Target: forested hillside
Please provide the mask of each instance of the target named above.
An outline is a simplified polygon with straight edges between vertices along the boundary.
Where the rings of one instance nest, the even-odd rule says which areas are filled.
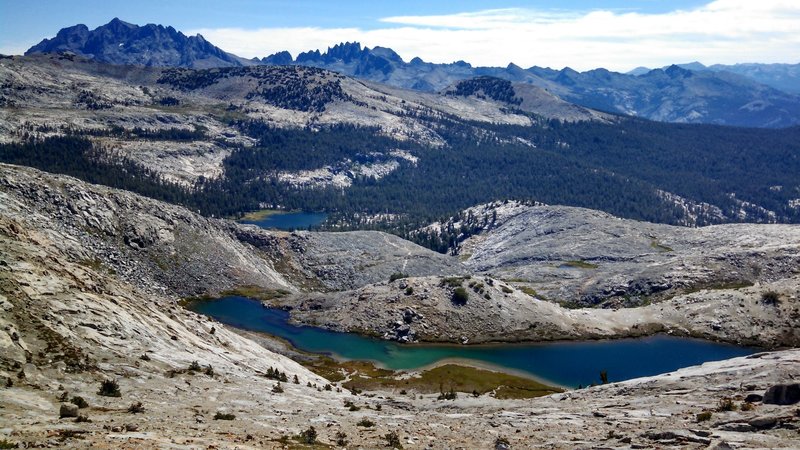
[[[589,120],[526,109],[529,92],[518,91],[513,83],[488,76],[457,84],[447,95],[425,94],[372,85],[319,69],[296,67],[260,67],[199,70],[183,69],[142,69],[134,74],[61,55],[3,59],[0,69],[10,80],[1,95],[16,113],[2,116],[0,127],[9,131],[0,147],[0,161],[31,166],[129,190],[187,206],[206,215],[236,217],[248,211],[271,208],[329,212],[328,229],[372,228],[391,231],[403,236],[433,221],[445,220],[469,206],[503,199],[592,208],[621,217],[671,224],[695,226],[729,222],[800,222],[800,128],[760,129],[663,123],[623,116],[585,114]],[[65,89],[62,79],[73,80]]]

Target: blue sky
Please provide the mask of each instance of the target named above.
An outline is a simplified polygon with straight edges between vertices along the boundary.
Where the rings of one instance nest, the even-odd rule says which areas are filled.
[[[532,65],[586,69],[602,66],[621,71],[640,65],[654,66],[696,60],[706,63],[759,62],[799,62],[800,41],[790,35],[800,35],[800,1],[793,0],[633,0],[591,1],[583,0],[502,2],[480,0],[444,1],[424,0],[384,1],[277,0],[181,1],[100,1],[0,0],[0,53],[19,53],[46,37],[52,37],[61,28],[83,22],[92,29],[116,17],[135,24],[155,23],[170,25],[190,35],[199,32],[221,48],[246,57],[263,56],[285,48],[295,53],[355,39],[369,46],[381,45],[394,48],[407,60],[415,56],[434,62],[450,62],[461,59],[480,65],[505,65],[512,61],[524,67]]]

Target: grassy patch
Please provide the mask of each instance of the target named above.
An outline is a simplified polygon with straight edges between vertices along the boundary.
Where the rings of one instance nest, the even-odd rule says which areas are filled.
[[[332,382],[339,382],[349,377],[357,380],[363,378],[371,379],[374,378],[383,378],[391,376],[394,372],[390,370],[376,367],[373,363],[366,361],[339,361],[327,356],[323,356],[314,360],[303,363],[307,368],[316,374],[325,378]]]
[[[222,296],[240,296],[265,301],[284,297],[290,293],[289,291],[281,289],[268,289],[258,286],[251,285],[247,286],[241,286],[230,290],[224,291],[219,294]]]
[[[753,286],[753,283],[749,281],[743,281],[739,281],[721,282],[716,283],[702,284],[694,286],[686,290],[683,294],[689,294],[699,292],[705,290],[718,290],[737,289],[749,287]]]
[[[352,361],[340,362],[328,357],[324,357],[304,364],[317,374],[335,382],[339,382],[349,378],[349,380],[342,383],[342,387],[351,390],[364,391],[384,389],[412,390],[422,393],[436,393],[453,390],[463,392],[483,394],[494,391],[497,398],[507,399],[518,398],[532,398],[562,391],[557,388],[545,385],[534,380],[504,373],[452,364],[445,365],[421,372],[418,377],[398,379],[402,373],[375,367],[372,363],[363,361]]]
[[[652,240],[650,246],[656,250],[660,252],[673,252],[674,250],[670,247],[660,244],[659,244],[657,240]]]
[[[237,110],[228,108],[228,105],[222,104],[217,104],[206,109],[207,113],[213,118],[223,123],[228,124],[239,121],[245,121],[251,119],[246,114]]]
[[[523,287],[519,287],[519,290],[528,295],[533,297],[537,297],[539,296],[536,290],[530,287],[526,286],[521,286]]]
[[[543,299],[541,300],[546,300],[548,299],[544,296],[540,294],[534,289],[528,286],[516,286],[520,291],[534,298]]]
[[[285,214],[288,212],[281,210],[263,209],[261,210],[249,212],[243,215],[239,220],[255,221],[259,221],[263,220],[268,217],[274,215]]]
[[[560,267],[576,268],[585,269],[596,269],[600,266],[581,260],[571,260],[562,264]]]
[[[545,385],[534,380],[500,372],[452,364],[447,364],[422,372],[419,377],[406,380],[396,380],[399,386],[406,386],[421,392],[439,392],[443,389],[453,389],[460,392],[475,392],[482,394],[496,390],[504,396],[497,398],[527,398],[547,395],[561,391],[560,389]]]

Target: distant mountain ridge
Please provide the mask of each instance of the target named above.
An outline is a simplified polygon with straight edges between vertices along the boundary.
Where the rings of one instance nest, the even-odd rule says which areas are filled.
[[[266,64],[295,64],[323,68],[359,78],[404,88],[441,93],[462,80],[487,76],[537,86],[568,102],[593,109],[641,117],[653,120],[682,123],[709,123],[723,125],[754,127],[784,127],[800,124],[800,97],[759,83],[745,76],[727,72],[706,70],[694,71],[676,65],[652,70],[642,68],[638,75],[617,73],[601,68],[583,72],[576,71],[568,67],[560,70],[534,66],[526,70],[512,63],[505,67],[475,67],[463,61],[447,64],[428,63],[417,57],[406,63],[394,50],[381,47],[370,49],[354,41],[331,46],[324,53],[317,50],[301,53],[293,60],[288,52],[282,52],[263,58],[260,62]]]
[[[30,49],[26,54],[71,51],[106,63],[199,68],[263,65],[298,65],[322,68],[358,78],[402,88],[431,92],[445,91],[459,81],[486,76],[537,86],[567,102],[598,110],[641,117],[652,120],[681,123],[705,123],[734,126],[781,128],[800,124],[800,95],[786,92],[765,84],[769,78],[774,86],[779,81],[792,87],[791,77],[799,71],[792,66],[767,70],[764,65],[736,65],[724,70],[703,70],[700,63],[683,67],[675,65],[660,69],[637,68],[633,73],[624,74],[601,69],[579,72],[568,67],[558,70],[535,66],[525,69],[512,63],[505,67],[475,67],[463,61],[446,64],[430,63],[416,57],[407,62],[391,49],[383,47],[367,48],[356,42],[339,43],[323,52],[316,50],[299,53],[295,59],[285,50],[262,58],[244,59],[215,47],[200,35],[188,37],[170,27],[150,24],[140,27],[115,19],[91,32],[84,24],[62,29],[55,38],[45,40]],[[776,75],[781,70],[788,75]]]
[[[800,94],[800,63],[796,64],[775,64],[743,63],[731,65],[716,64],[708,66],[698,62],[676,64],[682,68],[694,71],[728,72],[744,76],[757,82],[791,94]],[[638,67],[627,73],[631,75],[642,75],[652,70],[645,67]]]
[[[93,30],[82,24],[62,29],[54,38],[44,40],[29,49],[25,54],[67,52],[73,52],[105,63],[150,66],[163,66],[197,68],[241,66],[247,64],[247,60],[226,52],[207,41],[200,35],[189,37],[171,27],[152,24],[139,26],[114,18],[112,21]]]

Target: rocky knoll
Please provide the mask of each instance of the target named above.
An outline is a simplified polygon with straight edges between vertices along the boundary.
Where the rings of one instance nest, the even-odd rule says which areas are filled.
[[[462,275],[467,274],[467,269],[455,258],[436,253],[393,235],[380,232],[357,231],[341,233],[311,233],[307,232],[295,233],[290,239],[290,245],[297,250],[300,265],[312,271],[323,283],[326,289],[337,291],[356,288],[387,280],[393,275],[400,274],[407,276],[439,276]]]
[[[643,304],[694,290],[745,286],[760,282],[770,283],[800,275],[800,227],[789,225],[730,224],[697,228],[678,227],[621,219],[599,211],[559,206],[529,206],[508,202],[480,206],[469,210],[476,216],[496,217],[493,224],[462,242],[456,251],[466,265],[476,272],[485,273],[534,289],[541,297],[583,305],[628,306]]]
[[[530,291],[505,281],[483,276],[466,277],[434,277],[412,278],[372,284],[356,290],[324,294],[302,294],[285,297],[272,303],[291,308],[292,317],[301,322],[341,331],[355,331],[402,342],[412,341],[466,343],[540,341],[631,337],[663,333],[696,337],[771,348],[800,346],[800,302],[797,295],[800,290],[800,277],[740,289],[718,290],[703,290],[690,294],[684,294],[647,306],[617,309],[567,309],[555,303],[538,298]],[[773,292],[777,299],[774,303],[765,299],[764,292]],[[455,297],[456,289],[462,289],[466,296],[464,301]]]
[[[496,448],[795,448],[798,423],[797,404],[791,404],[792,382],[800,377],[800,352],[794,350],[761,354],[684,369],[671,374],[590,388],[531,400],[505,400],[459,393],[456,400],[439,400],[437,394],[379,391],[357,396],[337,389],[292,361],[267,350],[218,323],[187,311],[178,305],[179,286],[149,273],[159,273],[151,258],[166,248],[190,262],[181,268],[202,271],[217,282],[260,280],[282,286],[276,265],[261,257],[272,244],[283,249],[290,239],[220,221],[202,220],[188,211],[129,194],[23,168],[1,166],[0,177],[0,443],[21,448],[286,448],[312,440],[333,447],[379,448],[398,441],[409,449]],[[420,279],[396,280],[389,287],[398,291],[403,281],[422,294],[426,288]],[[267,377],[276,370],[287,375],[285,383]],[[130,248],[113,263],[109,251]],[[466,305],[478,303],[473,285]],[[503,281],[483,291],[502,290]],[[208,283],[185,278],[182,283]],[[424,318],[409,314],[413,323]]]

